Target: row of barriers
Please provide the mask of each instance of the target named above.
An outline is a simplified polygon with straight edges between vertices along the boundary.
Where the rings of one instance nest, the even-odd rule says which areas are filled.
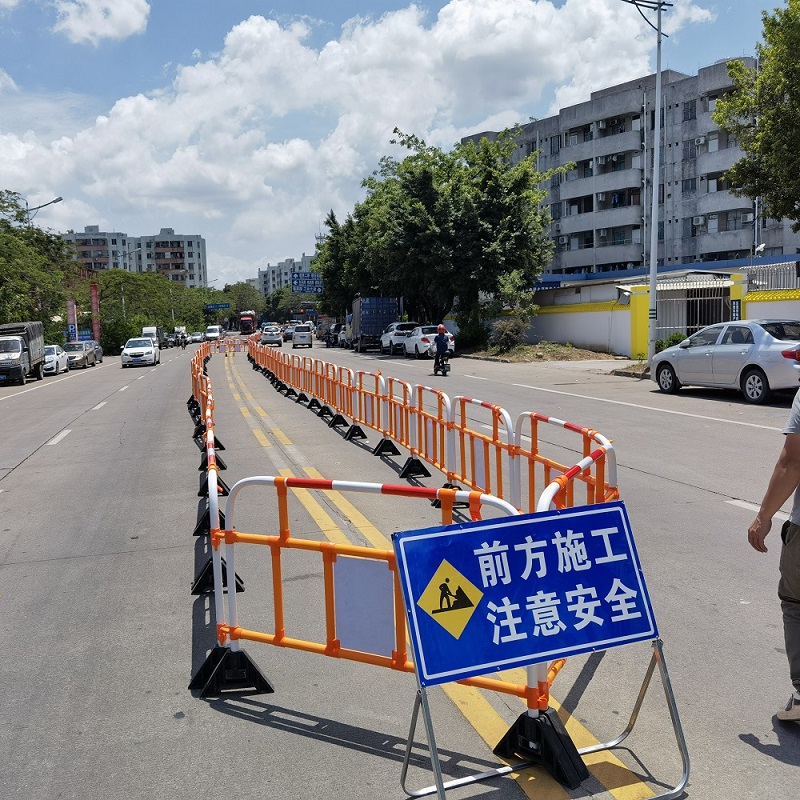
[[[551,500],[555,508],[566,508],[578,502],[588,505],[619,499],[615,453],[611,441],[594,429],[528,410],[518,415],[515,422],[502,406],[464,396],[450,397],[441,390],[423,385],[415,385],[377,372],[357,371],[316,358],[282,353],[251,338],[248,357],[254,369],[261,371],[279,390],[307,404],[321,416],[329,418],[329,425],[344,425],[348,416],[353,422],[344,438],[364,438],[362,428],[372,429],[383,437],[373,451],[375,455],[399,454],[394,445],[405,447],[411,454],[399,477],[429,476],[421,461],[446,474],[447,485],[460,485],[504,499],[521,512],[535,511],[539,492],[557,480],[561,483]],[[564,463],[541,452],[541,426],[557,426],[575,437],[566,447],[582,454],[575,464]],[[576,485],[583,486],[583,497],[575,497]]]
[[[206,367],[213,351],[229,353],[205,342],[195,353],[191,363],[192,395],[187,404],[195,424],[194,438],[201,450],[207,501],[204,524],[198,524],[194,535],[208,534],[212,557],[195,583],[213,591],[217,644],[192,678],[188,688],[205,698],[235,691],[273,692],[274,688],[241,646],[245,641],[278,646],[412,673],[416,671],[407,649],[407,622],[395,551],[297,538],[290,531],[289,490],[378,493],[399,498],[422,499],[440,507],[441,525],[452,525],[455,506],[467,506],[471,518],[478,521],[486,506],[506,515],[518,515],[521,509],[494,493],[448,486],[437,488],[294,477],[258,476],[243,478],[229,488],[218,474],[227,467],[216,452],[223,448],[214,429],[214,399]],[[575,789],[588,775],[581,755],[615,747],[631,732],[656,665],[665,685],[669,685],[659,639],[626,730],[613,741],[577,751],[549,705],[549,690],[565,659],[527,666],[527,684],[519,685],[486,675],[463,678],[459,683],[520,698],[528,709],[494,750],[500,756],[527,760],[447,782],[442,781],[429,707],[421,686],[415,701],[400,781],[408,796],[420,797],[436,792],[441,799],[447,789],[537,765],[545,766],[562,784]],[[454,479],[457,473],[446,467],[465,462],[473,445],[466,412],[476,401],[458,397],[453,401],[437,392],[436,416],[419,401],[427,387],[413,387],[364,372],[353,382],[342,381],[339,367],[289,357],[274,364],[282,375],[293,369],[298,401],[309,394],[324,408],[326,381],[337,401],[337,413],[348,410],[355,424],[368,425],[400,443],[416,429],[415,453]],[[324,641],[302,639],[288,628],[283,582],[284,560],[294,552],[317,553],[324,585]],[[535,511],[573,505],[575,480],[584,481],[591,504],[616,496],[616,483],[607,481],[595,465],[608,459],[613,475],[613,447],[603,438],[601,446],[570,467],[561,468],[549,459],[546,467],[553,480],[541,491]],[[271,630],[257,630],[241,619],[237,593],[245,590],[236,570],[237,548],[254,545],[270,549],[273,623]],[[528,480],[539,462],[525,459],[507,443],[517,440],[524,428],[510,429],[507,415],[499,406],[479,405],[491,409],[497,424],[481,446],[491,463],[474,458],[460,479],[465,483],[483,481],[492,466],[501,477],[493,485],[501,491],[514,486],[509,465],[525,462],[527,470],[516,473]],[[364,571],[374,565],[386,577],[383,585],[390,596],[389,611],[378,622],[385,635],[374,647],[353,636],[352,625],[341,618],[348,608],[377,609],[382,604],[360,597],[356,603],[348,593],[357,593],[362,582],[354,564]],[[254,533],[236,529],[236,501],[242,493],[272,488],[277,499],[277,533]],[[424,718],[436,784],[409,791],[406,780],[420,707]],[[670,690],[666,694],[685,768],[679,785],[657,798],[677,798],[688,780],[688,756]],[[521,415],[535,440],[537,423],[553,419],[532,414]],[[530,720],[540,720],[538,745],[533,743]],[[393,390],[393,401],[380,393],[387,384]],[[591,439],[599,433],[570,426]],[[352,386],[369,387],[370,391],[349,391]],[[506,439],[505,447],[492,447],[501,437]],[[537,483],[531,482],[528,489],[533,497]],[[441,417],[456,424],[438,424]],[[219,505],[227,497],[224,514]],[[370,424],[377,416],[381,427]]]

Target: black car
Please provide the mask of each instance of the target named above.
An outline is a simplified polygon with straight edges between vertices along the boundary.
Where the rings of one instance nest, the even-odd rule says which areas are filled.
[[[164,347],[169,348],[177,346],[177,342],[175,334],[166,334],[165,338]]]
[[[99,342],[92,340],[89,343],[93,346],[95,353],[95,363],[103,363],[103,350]]]

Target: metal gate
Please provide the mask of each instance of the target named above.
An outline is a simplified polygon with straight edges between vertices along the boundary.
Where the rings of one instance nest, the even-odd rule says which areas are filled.
[[[676,331],[690,336],[702,328],[715,323],[730,321],[731,315],[730,287],[732,283],[728,275],[720,276],[701,275],[696,278],[686,278],[671,280],[659,280],[657,286],[657,309],[656,338],[663,340]]]

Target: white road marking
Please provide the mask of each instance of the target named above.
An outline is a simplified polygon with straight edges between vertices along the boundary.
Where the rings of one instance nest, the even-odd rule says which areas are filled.
[[[93,410],[98,410],[102,408],[106,403],[108,401],[103,401],[90,409]]]
[[[491,380],[491,379],[484,377],[473,375],[466,374],[462,377],[470,378],[478,380],[482,380],[486,381]]]
[[[738,500],[727,500],[726,503],[756,513],[758,513],[760,506],[756,504]],[[784,521],[789,518],[789,513],[780,511],[775,514],[774,519]]]
[[[122,387],[118,390],[121,392],[127,390],[128,387],[129,389],[128,385]]]
[[[521,384],[512,384],[513,386],[549,393],[594,401],[661,413],[681,416],[703,420],[743,426],[771,431],[781,432],[783,428],[714,417],[666,409],[661,409],[644,405],[613,400],[574,393]]]
[[[58,434],[49,441],[44,444],[49,445],[55,445],[64,439],[67,435],[71,433],[71,429],[65,429]]]

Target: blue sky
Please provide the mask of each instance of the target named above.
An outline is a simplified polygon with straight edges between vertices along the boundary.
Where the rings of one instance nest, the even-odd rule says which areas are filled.
[[[587,99],[590,92],[655,70],[655,36],[631,6],[619,0],[452,0],[445,2],[275,0],[0,0],[0,188],[16,190],[34,206],[61,195],[65,201],[41,211],[36,222],[59,232],[95,224],[134,236],[155,233],[162,227],[206,237],[210,279],[219,278],[218,285],[255,276],[258,267],[313,251],[315,235],[331,207],[342,218],[362,196],[360,182],[392,148],[388,143],[395,125],[444,148],[473,131],[501,128]],[[663,67],[690,73],[721,58],[752,54],[761,34],[761,12],[785,4],[777,0],[676,0],[664,15]]]

